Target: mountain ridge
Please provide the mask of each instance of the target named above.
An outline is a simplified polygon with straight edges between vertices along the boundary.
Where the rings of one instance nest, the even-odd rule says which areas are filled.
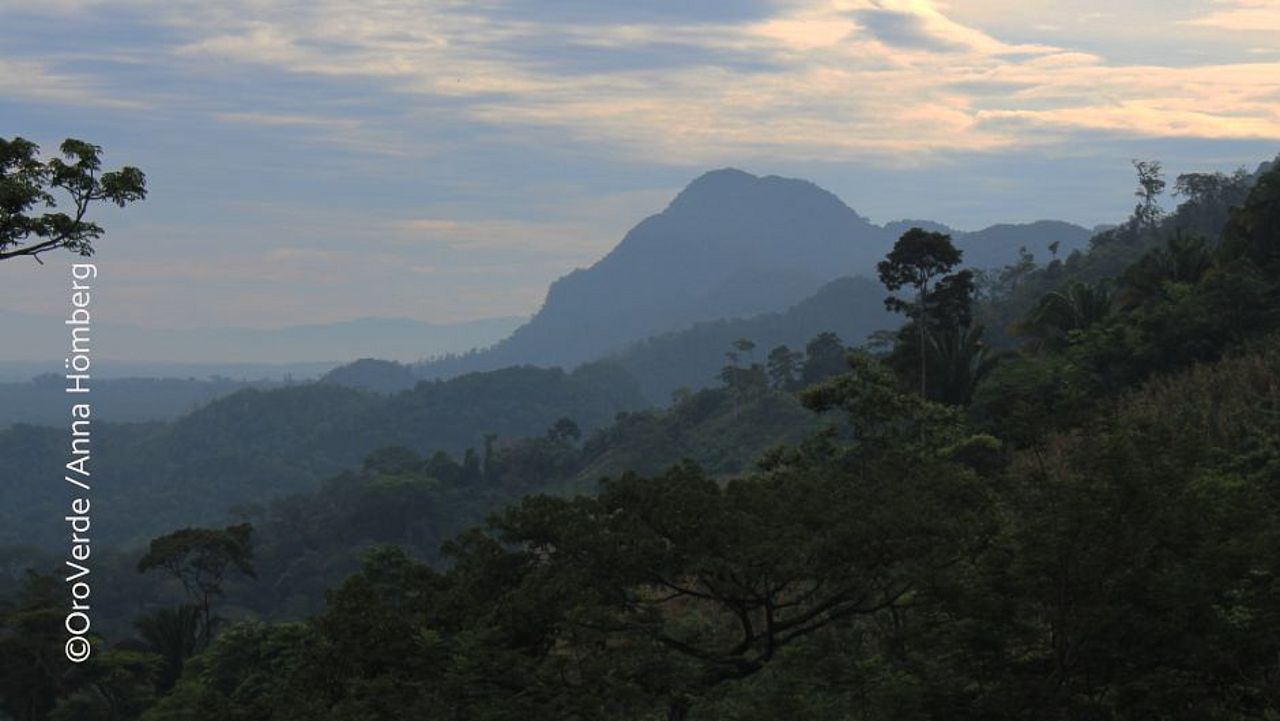
[[[705,172],[679,191],[662,211],[644,218],[632,228],[610,252],[588,267],[574,269],[552,283],[538,312],[509,336],[480,352],[418,365],[414,372],[429,379],[523,363],[568,367],[621,352],[647,338],[688,328],[698,323],[782,312],[818,292],[827,283],[844,276],[874,277],[875,267],[908,223],[951,232],[959,245],[979,267],[993,267],[1017,261],[1019,247],[1042,253],[1056,240],[1063,255],[1086,246],[1092,231],[1069,223],[1045,220],[1024,224],[1000,224],[972,232],[955,231],[933,221],[895,221],[880,227],[833,194],[808,180],[771,175],[757,176],[734,167]]]

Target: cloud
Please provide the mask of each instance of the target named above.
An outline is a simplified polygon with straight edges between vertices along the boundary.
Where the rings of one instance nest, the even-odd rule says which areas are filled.
[[[105,92],[101,81],[88,76],[70,74],[54,70],[41,62],[0,57],[0,93],[10,98],[21,98],[31,101],[75,106],[121,110],[142,110],[150,107],[148,103],[128,98],[116,97]]]
[[[1266,32],[1273,33],[1280,32],[1280,0],[1228,0],[1216,3],[1227,7],[1196,18],[1186,22],[1190,25],[1231,31],[1250,32]]]
[[[951,52],[966,49],[966,45],[944,37],[930,33],[925,18],[915,13],[875,8],[856,12],[855,16],[862,28],[882,42],[891,46],[939,52]]]
[[[320,128],[334,130],[351,130],[357,128],[360,124],[358,120],[308,115],[268,113],[262,112],[226,112],[215,114],[216,118],[223,121],[271,127],[303,127]]]
[[[1095,54],[1044,43],[1007,42],[949,17],[937,4],[918,0],[813,2],[774,9],[772,15],[712,12],[692,19],[673,12],[576,21],[582,6],[554,24],[532,12],[508,13],[485,5],[391,4],[368,7],[322,0],[303,8],[256,4],[210,25],[207,35],[180,47],[181,56],[258,64],[295,74],[372,80],[408,102],[453,102],[449,107],[433,106],[436,117],[508,131],[564,133],[621,157],[691,165],[784,155],[790,158],[836,157],[882,163],[914,163],[921,154],[994,150],[1044,142],[1044,134],[1026,130],[1033,125],[1169,136],[1260,137],[1279,130],[1273,109],[1243,100],[1233,89],[1259,78],[1248,66],[1220,65],[1196,69],[1204,83],[1169,82],[1163,67],[1112,65]],[[658,65],[638,59],[659,49],[666,61]],[[1178,117],[1158,118],[1164,108]]]
[[[226,96],[214,102],[214,118],[378,154],[408,156],[425,141],[413,125],[426,123],[434,134],[460,134],[529,143],[570,138],[619,159],[691,166],[776,157],[911,164],[938,153],[1009,149],[1045,142],[1041,128],[1113,131],[1159,137],[1266,137],[1279,131],[1275,105],[1249,98],[1243,85],[1258,82],[1262,97],[1276,82],[1257,73],[1258,62],[1180,67],[1112,62],[1094,52],[1062,44],[1003,39],[971,22],[971,2],[953,8],[924,0],[800,0],[749,4],[659,2],[633,11],[583,0],[530,3],[389,2],[372,5],[335,0],[299,4],[259,0],[206,4],[127,0],[173,30],[172,57],[191,74],[212,67],[261,69],[258,83],[281,82],[279,73],[362,89],[359,106],[330,106],[298,100],[288,107],[237,106]],[[1280,14],[1278,0],[1234,0],[1186,22],[1205,28],[1265,27]],[[123,102],[92,94],[91,83],[39,67],[45,82],[23,82],[27,96],[67,102]],[[1080,9],[1075,21],[1093,23],[1107,9],[1098,3]]]

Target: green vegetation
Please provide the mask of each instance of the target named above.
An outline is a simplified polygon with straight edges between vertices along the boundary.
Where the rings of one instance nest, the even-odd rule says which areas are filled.
[[[56,581],[30,573],[0,612],[0,702],[17,719],[251,720],[447,718],[462,721],[593,719],[948,719],[1268,719],[1280,717],[1280,441],[1280,167],[1251,176],[1184,176],[1175,183],[1184,202],[1169,216],[1158,213],[1159,165],[1141,162],[1139,203],[1130,221],[1096,237],[1089,251],[1038,267],[1029,256],[995,274],[969,273],[947,235],[907,230],[945,261],[927,285],[894,274],[886,284],[918,288],[908,321],[879,356],[818,334],[800,352],[736,334],[721,345],[720,387],[678,393],[670,407],[619,414],[611,424],[553,410],[549,397],[613,397],[622,382],[615,366],[566,374],[521,369],[430,386],[384,400],[343,388],[272,393],[272,413],[298,414],[282,426],[257,423],[265,407],[244,393],[183,431],[266,454],[285,430],[385,440],[360,468],[266,507],[241,509],[255,527],[181,531],[155,540],[142,566],[214,569],[222,624],[203,642],[211,616],[176,589],[135,577],[136,598],[105,601],[116,619],[85,668],[59,667]],[[470,423],[458,446],[423,449],[377,414],[406,419],[444,404],[450,415],[414,427]],[[482,395],[518,392],[523,406],[502,406],[535,430],[508,434]],[[319,393],[355,423],[319,430],[311,415]],[[122,620],[146,607],[133,632]],[[231,565],[258,577],[224,577]],[[920,265],[899,253],[889,266]]]
[[[101,173],[101,147],[68,137],[59,147],[62,156],[40,161],[38,145],[20,137],[9,140],[0,137],[0,260],[26,256],[38,259],[40,254],[64,248],[85,257],[94,253],[93,243],[103,235],[104,228],[85,218],[91,206],[104,201],[121,207],[146,197],[146,182],[144,173],[133,166]],[[64,212],[31,213],[34,208],[55,208],[59,202],[56,194],[62,194],[71,214]]]
[[[590,430],[613,420],[617,413],[646,405],[626,373],[606,364],[583,366],[572,374],[556,369],[521,367],[420,384],[415,389],[389,397],[321,382],[269,390],[245,389],[212,403],[170,424],[95,424],[95,439],[101,439],[95,498],[102,498],[100,541],[117,545],[138,545],[175,526],[222,522],[229,507],[315,489],[323,479],[359,464],[366,455],[385,445],[403,445],[420,453],[463,453],[467,447],[479,447],[486,432],[510,439],[539,433],[562,416],[571,418]],[[0,544],[26,543],[48,548],[61,542],[47,518],[60,518],[68,500],[52,484],[62,477],[64,429],[17,425],[0,431],[0,451],[7,462],[0,468]]]

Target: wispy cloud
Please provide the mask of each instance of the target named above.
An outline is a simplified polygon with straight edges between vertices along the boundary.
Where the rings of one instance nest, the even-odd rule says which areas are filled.
[[[1044,43],[1007,42],[949,17],[939,5],[921,0],[815,2],[786,9],[766,19],[735,23],[544,24],[530,18],[497,18],[449,4],[357,6],[329,0],[285,12],[270,3],[255,4],[179,50],[180,54],[271,66],[290,73],[374,79],[402,98],[453,98],[457,117],[496,127],[558,128],[629,157],[661,158],[667,162],[699,164],[746,156],[839,157],[887,162],[911,162],[914,155],[946,151],[989,150],[1043,142],[1043,134],[1022,132],[1026,125],[990,121],[1017,118],[1062,128],[1097,129],[1150,136],[1263,137],[1280,133],[1273,107],[1246,99],[1240,89],[1248,83],[1275,84],[1259,65],[1211,65],[1194,69],[1195,83],[1175,79],[1160,66],[1112,65],[1092,54]],[[750,53],[761,60],[759,67],[743,67],[705,55],[685,66],[558,74],[510,49],[536,37],[558,39],[562,44],[614,48],[642,47],[660,41],[725,53]],[[1272,13],[1275,4],[1256,2],[1223,13]],[[982,91],[995,83],[1022,88],[1011,94]],[[1220,13],[1195,22],[1222,24],[1227,16]]]
[[[1263,32],[1275,33],[1280,31],[1280,0],[1219,0],[1216,4],[1223,8],[1191,20],[1188,24],[1217,29],[1254,33]]]
[[[0,94],[7,98],[74,106],[126,110],[142,110],[151,107],[149,103],[134,99],[118,97],[104,91],[100,83],[91,77],[58,71],[39,61],[22,60],[0,57]]]

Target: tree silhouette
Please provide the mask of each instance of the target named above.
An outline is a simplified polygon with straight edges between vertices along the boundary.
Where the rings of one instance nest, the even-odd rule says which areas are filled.
[[[93,243],[105,233],[101,226],[85,219],[91,204],[106,201],[122,207],[146,197],[145,175],[138,168],[127,166],[115,171],[101,173],[101,147],[80,140],[68,139],[59,146],[63,157],[42,162],[38,157],[39,149],[36,144],[20,137],[10,140],[0,139],[0,261],[25,255],[36,258],[43,253],[64,247],[85,257],[94,253]],[[70,213],[59,212],[31,213],[36,207],[57,208],[56,190],[68,197]]]
[[[769,375],[775,387],[783,390],[791,388],[795,382],[796,372],[803,357],[801,353],[791,351],[787,345],[779,345],[770,351],[767,358],[767,366]]]
[[[909,285],[916,289],[916,300],[914,305],[895,296],[888,297],[884,303],[892,311],[906,313],[914,319],[919,329],[921,397],[926,397],[926,358],[927,308],[930,281],[949,272],[962,260],[962,252],[953,245],[949,235],[913,227],[901,236],[885,259],[877,265],[880,281],[892,292]]]
[[[1163,180],[1161,163],[1157,161],[1143,161],[1135,159],[1131,161],[1138,175],[1138,188],[1134,193],[1140,200],[1134,211],[1132,219],[1135,231],[1139,231],[1154,227],[1163,213],[1158,203],[1158,198],[1164,191],[1167,183]]]
[[[185,528],[152,540],[148,551],[139,562],[137,567],[140,574],[159,569],[178,580],[199,609],[202,622],[201,645],[206,646],[212,638],[211,601],[223,593],[222,584],[228,569],[233,567],[242,574],[251,578],[257,578],[252,565],[252,524],[244,523],[220,530]]]

